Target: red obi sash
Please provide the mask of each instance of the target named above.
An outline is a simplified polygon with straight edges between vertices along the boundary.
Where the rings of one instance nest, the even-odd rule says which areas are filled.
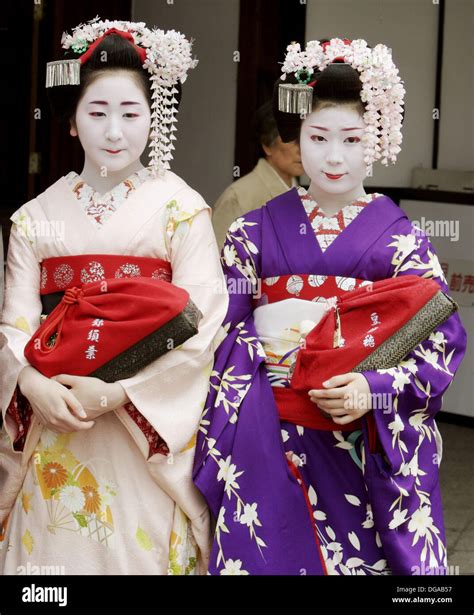
[[[259,305],[275,302],[290,298],[296,298],[313,301],[319,299],[326,299],[332,297],[338,297],[361,286],[370,285],[370,281],[354,278],[335,276],[298,274],[264,278],[261,283],[261,293],[262,297],[258,302]]]
[[[45,295],[64,291],[69,288],[87,283],[100,281],[113,278],[123,278],[144,277],[171,282],[172,272],[170,263],[159,258],[154,258],[124,255],[102,254],[79,255],[55,257],[44,259],[41,264],[41,271],[40,294]]]
[[[361,372],[393,367],[434,330],[457,310],[457,305],[449,296],[444,294],[435,281],[414,275],[405,275],[398,278],[383,279],[372,283],[348,278],[334,278],[337,300],[305,338],[304,346],[298,352],[291,379],[290,394],[279,394],[281,411],[287,420],[298,423],[306,419],[309,426],[315,424],[317,429],[325,429],[324,417],[318,418],[316,424],[311,418],[311,402],[306,395],[311,388],[321,389],[325,381],[335,375],[350,372]],[[265,294],[262,298],[262,303],[269,303],[294,295],[309,297],[317,289],[318,293],[313,299],[331,297],[329,277],[294,275],[276,278],[264,280]],[[370,414],[366,414],[367,420],[370,426]],[[272,284],[278,288],[272,291]]]
[[[51,377],[63,372],[66,365],[70,374],[80,376],[93,376],[109,382],[131,377],[157,358],[182,344],[198,332],[198,325],[202,315],[191,299],[187,291],[171,283],[171,264],[160,259],[117,255],[78,255],[47,259],[43,262],[41,296],[45,312],[49,314],[27,344],[24,353],[30,364],[46,376]]]
[[[328,299],[332,297],[339,297],[357,288],[371,284],[371,282],[362,279],[334,276],[299,274],[294,274],[263,279],[261,284],[262,296],[258,304],[269,304],[293,297],[307,300]],[[338,431],[347,432],[362,429],[362,418],[345,425],[340,425],[325,417],[317,405],[312,402],[306,393],[298,392],[291,388],[272,387],[273,392],[281,421],[288,422],[312,429],[327,431]],[[369,446],[372,452],[376,450],[377,444],[377,437],[375,421],[371,412],[365,415],[367,421]]]
[[[299,393],[290,388],[277,387],[273,387],[273,391],[275,399],[279,412],[280,420],[304,426],[308,428],[329,431],[351,431],[362,428],[362,423],[360,419],[346,425],[339,425],[328,419],[321,414],[317,405],[310,401],[307,395]]]

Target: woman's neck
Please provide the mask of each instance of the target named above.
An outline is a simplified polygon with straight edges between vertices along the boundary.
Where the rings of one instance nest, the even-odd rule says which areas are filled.
[[[349,192],[338,194],[329,193],[323,190],[312,182],[311,183],[308,190],[310,195],[327,217],[330,217],[336,214],[345,206],[357,199],[366,196],[366,193],[362,183]]]
[[[99,167],[86,158],[82,172],[80,174],[81,178],[99,194],[103,194],[110,191],[124,180],[134,173],[144,168],[139,159],[126,167],[119,171],[113,172],[107,170]]]

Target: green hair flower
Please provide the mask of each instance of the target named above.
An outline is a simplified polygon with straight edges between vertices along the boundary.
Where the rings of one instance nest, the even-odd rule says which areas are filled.
[[[301,68],[295,73],[295,77],[299,83],[303,85],[307,85],[311,80],[313,73],[314,72],[312,68]]]
[[[83,53],[87,50],[88,46],[88,45],[87,41],[83,39],[79,39],[79,40],[71,45],[71,47],[75,53]]]

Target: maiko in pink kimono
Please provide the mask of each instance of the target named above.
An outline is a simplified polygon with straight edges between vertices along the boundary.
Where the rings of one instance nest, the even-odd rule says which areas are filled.
[[[64,574],[205,574],[210,546],[210,520],[207,505],[190,479],[196,434],[212,368],[215,340],[228,305],[222,274],[208,207],[201,196],[168,169],[175,140],[177,106],[187,71],[195,66],[189,43],[181,33],[147,29],[142,23],[101,21],[96,19],[63,38],[66,60],[48,64],[47,85],[54,110],[70,123],[70,135],[79,138],[86,157],[81,175],[71,172],[14,212],[8,254],[5,295],[0,336],[1,409],[4,421],[0,439],[0,573],[17,574],[22,567],[58,566]],[[64,364],[62,373],[48,379],[26,360],[23,350],[42,322],[71,287],[112,278],[141,278],[165,280],[185,290],[202,315],[197,333],[181,345],[152,361],[134,375],[111,383],[95,377],[71,375],[74,366]],[[94,362],[103,323],[99,318],[88,335],[87,359]],[[145,168],[139,160],[150,138],[151,164]]]

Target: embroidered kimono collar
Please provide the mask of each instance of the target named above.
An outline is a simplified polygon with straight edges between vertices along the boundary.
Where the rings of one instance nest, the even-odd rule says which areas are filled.
[[[99,228],[125,201],[131,192],[135,190],[148,179],[152,177],[150,168],[144,168],[131,174],[115,186],[110,190],[102,194],[97,191],[84,180],[80,175],[73,171],[67,174],[65,178],[84,211]]]
[[[131,174],[126,178],[120,182],[110,190],[103,193],[100,193],[87,183],[79,174],[74,171],[72,171],[65,176],[65,178],[69,184],[73,187],[73,191],[79,190],[83,190],[91,194],[94,199],[103,201],[107,198],[114,197],[123,193],[124,189],[136,189],[145,181],[151,177],[151,170],[147,167],[142,169]]]
[[[316,238],[308,217],[297,190],[293,189],[266,203],[262,211],[262,278],[295,273],[316,273],[324,275],[342,274],[350,276],[363,256],[374,244],[382,233],[399,218],[406,217],[405,213],[385,195],[373,199],[342,232],[337,235],[329,247],[323,252]],[[383,215],[379,213],[382,209]]]

